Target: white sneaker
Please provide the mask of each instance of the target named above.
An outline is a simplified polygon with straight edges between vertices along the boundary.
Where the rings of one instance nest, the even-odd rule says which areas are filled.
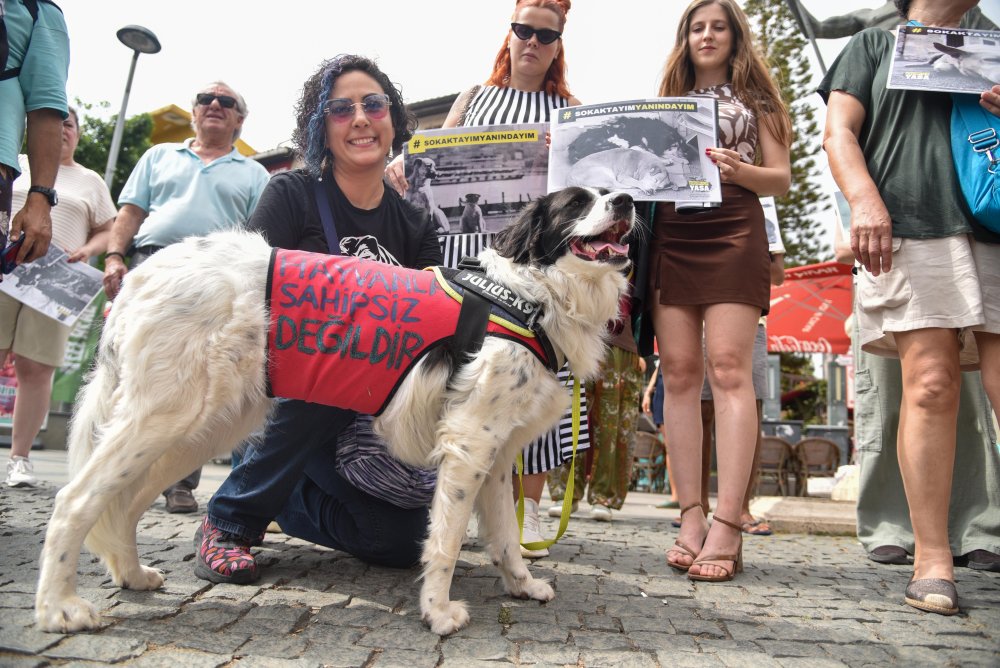
[[[522,538],[522,543],[529,543],[538,542],[544,540],[540,533],[540,524],[538,503],[531,499],[526,498],[524,501],[524,520]],[[537,550],[532,550],[526,549],[522,544],[521,551],[522,557],[527,558],[541,558],[549,555],[549,550],[545,548]]]
[[[563,502],[559,501],[550,506],[547,511],[548,516],[554,518],[562,518]],[[571,509],[571,513],[575,513],[578,509],[578,502],[573,502]]]
[[[589,514],[590,518],[594,520],[609,522],[612,520],[612,510],[604,505],[593,505]]]
[[[33,487],[38,483],[37,479],[33,474],[33,465],[27,457],[12,456],[7,465],[6,485],[9,487]]]

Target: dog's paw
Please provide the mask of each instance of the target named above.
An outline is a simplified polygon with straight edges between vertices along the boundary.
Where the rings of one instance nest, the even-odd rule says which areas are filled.
[[[116,585],[125,589],[144,591],[157,589],[163,586],[164,580],[163,573],[158,569],[140,565],[138,571],[122,576],[113,576],[113,580]]]
[[[39,629],[46,632],[64,633],[95,629],[100,626],[100,617],[92,604],[79,597],[73,596],[57,604],[39,603],[36,609],[36,624]]]
[[[552,600],[556,595],[553,589],[544,579],[530,578],[519,583],[519,587],[511,588],[510,593],[513,597],[537,600],[544,602]]]
[[[422,618],[430,627],[433,632],[441,636],[449,635],[469,624],[470,617],[466,605],[462,602],[450,601],[443,606],[436,606],[432,609],[424,611]]]

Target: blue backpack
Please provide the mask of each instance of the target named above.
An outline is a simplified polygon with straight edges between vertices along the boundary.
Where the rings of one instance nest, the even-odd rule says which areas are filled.
[[[969,208],[977,221],[992,232],[1000,233],[1000,119],[979,106],[978,96],[966,94],[952,94],[953,107],[951,121],[952,154],[958,180]]]

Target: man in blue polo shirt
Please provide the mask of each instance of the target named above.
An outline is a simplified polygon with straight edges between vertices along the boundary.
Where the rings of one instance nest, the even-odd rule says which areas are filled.
[[[248,220],[268,179],[268,174],[260,164],[241,155],[234,147],[248,112],[245,100],[225,83],[218,81],[203,88],[192,102],[192,124],[196,136],[180,144],[159,144],[149,149],[137,163],[119,197],[120,210],[113,225],[105,265],[104,288],[110,300],[116,297],[126,274],[125,257],[131,255],[133,268],[162,248],[190,236],[202,236],[214,231],[241,226]],[[200,469],[164,491],[168,512],[196,512],[198,505],[191,492],[200,482]]]
[[[17,254],[17,262],[28,262],[45,255],[51,238],[50,209],[57,201],[54,185],[62,149],[62,122],[68,114],[66,88],[69,60],[69,41],[65,23],[60,9],[48,1],[0,0],[0,22],[5,34],[0,37],[0,251],[5,247],[9,236],[15,239],[23,235],[24,240]],[[12,186],[20,171],[18,157],[26,131],[28,156],[32,177],[32,186],[23,208],[11,218]]]

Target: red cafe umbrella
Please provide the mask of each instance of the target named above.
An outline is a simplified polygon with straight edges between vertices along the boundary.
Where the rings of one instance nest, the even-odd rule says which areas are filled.
[[[845,322],[852,310],[852,287],[851,266],[835,262],[818,264],[786,269],[784,285],[771,287],[770,310],[767,323],[768,352],[832,353],[843,354],[849,352],[850,340],[845,330]]]

